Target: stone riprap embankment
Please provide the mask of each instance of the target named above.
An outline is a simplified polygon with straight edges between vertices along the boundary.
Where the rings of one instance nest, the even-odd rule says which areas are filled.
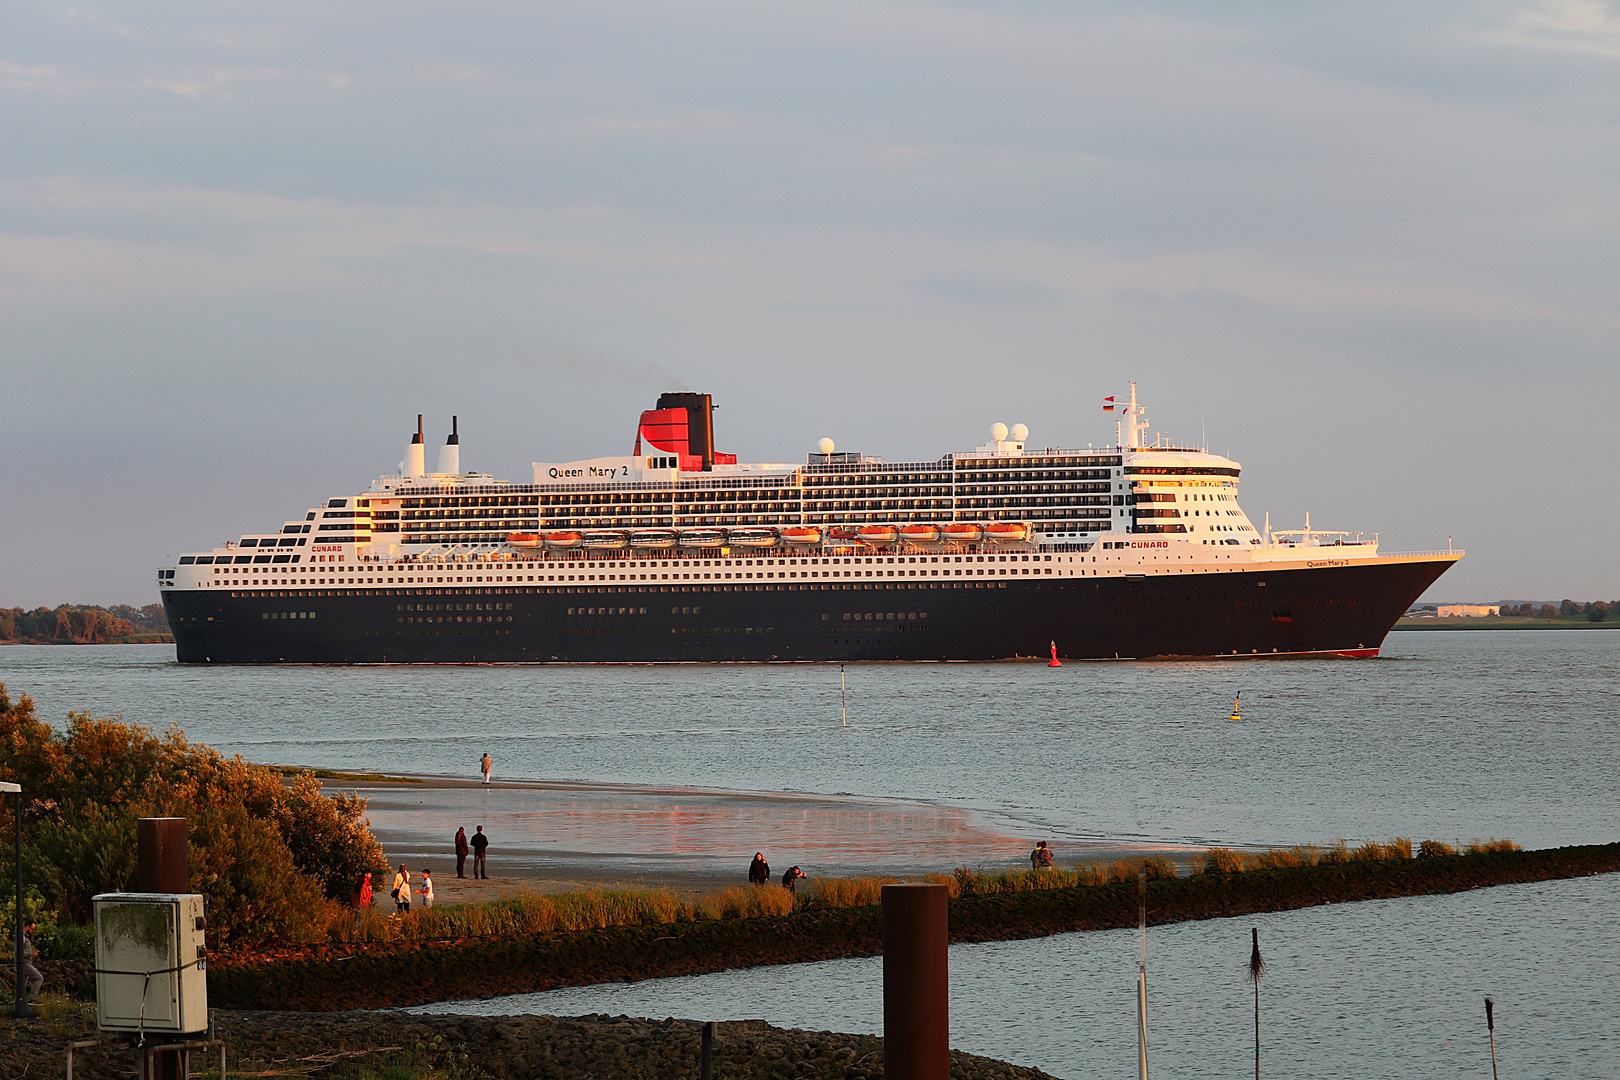
[[[685,1020],[648,1020],[601,1016],[571,1018],[544,1016],[483,1017],[365,1013],[219,1012],[218,1031],[228,1042],[230,1076],[320,1076],[334,1070],[352,1075],[356,1068],[403,1065],[420,1074],[483,1076],[495,1080],[689,1080],[698,1076],[702,1024]],[[883,1041],[874,1036],[778,1029],[758,1020],[719,1023],[713,1059],[716,1078],[806,1078],[810,1080],[877,1080],[883,1076]],[[72,1036],[44,1021],[13,1023],[0,1042],[4,1077],[63,1076],[66,1044]],[[968,1054],[952,1052],[952,1080],[1044,1080],[1046,1073]],[[128,1049],[77,1051],[75,1080],[125,1080],[134,1075],[134,1056]]]

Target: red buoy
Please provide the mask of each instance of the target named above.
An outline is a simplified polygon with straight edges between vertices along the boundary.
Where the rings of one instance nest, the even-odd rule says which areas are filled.
[[[1048,665],[1049,669],[1063,666],[1057,657],[1055,641],[1051,645],[1051,658]]]

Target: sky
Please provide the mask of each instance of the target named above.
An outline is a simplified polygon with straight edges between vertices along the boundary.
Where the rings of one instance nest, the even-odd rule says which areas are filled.
[[[984,442],[993,422],[1027,423],[1033,445],[1082,446],[1114,438],[1100,400],[1137,383],[1155,429],[1242,462],[1241,503],[1257,523],[1377,532],[1386,550],[1468,549],[1428,597],[1480,600],[1620,597],[1612,539],[1620,523],[1614,432],[1620,409],[1620,10],[1589,0],[1523,3],[620,3],[37,2],[9,0],[0,24],[0,606],[154,602],[157,566],[362,488],[401,459],[418,413],[426,413],[430,461],[457,413],[464,467],[526,482],[532,462],[630,453],[637,417],[665,389],[713,393],[718,447],[748,461],[800,461],[819,439],[893,460],[931,459]]]

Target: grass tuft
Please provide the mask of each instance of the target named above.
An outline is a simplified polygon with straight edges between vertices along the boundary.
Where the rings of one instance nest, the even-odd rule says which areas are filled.
[[[1521,845],[1507,839],[1498,839],[1493,837],[1487,840],[1481,840],[1476,838],[1466,845],[1465,851],[1470,854],[1478,854],[1492,852],[1507,852],[1523,850]]]

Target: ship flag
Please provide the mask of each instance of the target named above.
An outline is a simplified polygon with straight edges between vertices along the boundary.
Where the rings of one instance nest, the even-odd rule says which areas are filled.
[[[1115,400],[1114,396],[1104,397],[1103,411],[1114,411],[1115,407]]]

